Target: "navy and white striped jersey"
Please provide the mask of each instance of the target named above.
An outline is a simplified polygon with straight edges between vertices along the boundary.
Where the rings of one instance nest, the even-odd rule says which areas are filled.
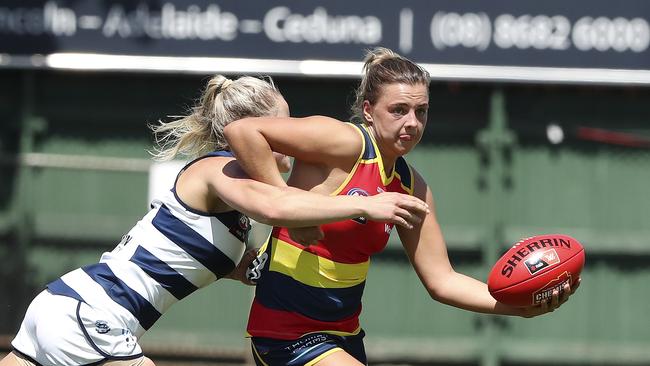
[[[174,303],[232,271],[245,250],[245,243],[250,227],[249,219],[239,212],[235,211],[212,215],[194,210],[184,204],[176,194],[175,187],[151,203],[152,209],[128,232],[114,250],[103,254],[99,262],[69,272],[46,286],[52,293],[73,297],[90,305],[107,309],[118,316],[129,330],[138,337],[152,326],[163,313]],[[233,156],[228,152],[214,152],[190,162],[186,167],[198,160],[210,156]]]

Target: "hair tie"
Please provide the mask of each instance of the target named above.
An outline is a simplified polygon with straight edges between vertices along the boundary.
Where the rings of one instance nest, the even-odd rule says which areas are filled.
[[[233,80],[229,79],[227,79],[222,83],[221,88],[221,90],[225,90],[227,88],[232,84]]]

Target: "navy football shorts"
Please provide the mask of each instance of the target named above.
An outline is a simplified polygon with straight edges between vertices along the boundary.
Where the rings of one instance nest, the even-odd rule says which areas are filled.
[[[325,333],[310,333],[296,340],[283,340],[255,337],[252,338],[252,348],[253,356],[257,366],[309,366],[316,363],[332,353],[343,350],[355,358],[363,364],[367,364],[367,362],[363,340],[365,334],[363,330],[358,334],[353,336],[341,336]]]

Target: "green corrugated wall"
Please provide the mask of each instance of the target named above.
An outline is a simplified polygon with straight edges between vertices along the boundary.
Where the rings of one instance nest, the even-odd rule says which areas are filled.
[[[559,232],[575,236],[586,246],[587,262],[580,291],[560,311],[535,319],[519,319],[466,313],[430,300],[394,237],[386,252],[373,259],[364,300],[364,324],[371,361],[495,364],[650,364],[650,322],[649,313],[650,250],[650,149],[626,147],[580,139],[573,134],[581,127],[594,127],[650,136],[650,91],[645,89],[469,84],[432,84],[429,124],[421,145],[407,158],[430,184],[453,264],[459,271],[484,280],[492,262],[518,238],[533,234]],[[145,124],[185,111],[197,96],[206,78],[195,76],[68,73],[1,70],[0,75],[0,181],[0,259],[7,264],[0,269],[0,307],[0,333],[14,333],[28,302],[46,283],[66,271],[97,260],[102,251],[109,250],[147,209],[147,150],[152,142]],[[142,341],[146,348],[172,350],[205,349],[245,354],[247,347],[243,335],[252,289],[229,282],[217,284],[174,306]],[[326,114],[345,119],[354,84],[351,80],[276,79],[296,116]],[[546,140],[546,125],[553,123],[565,128],[566,142],[554,146]]]

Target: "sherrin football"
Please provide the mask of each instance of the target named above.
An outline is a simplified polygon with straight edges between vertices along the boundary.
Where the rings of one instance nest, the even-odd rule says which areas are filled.
[[[561,291],[566,283],[573,285],[578,278],[584,266],[585,254],[582,244],[572,237],[559,234],[551,234],[547,235],[538,235],[520,240],[499,259],[491,270],[487,281],[489,292],[498,301],[511,306],[524,307],[538,304],[551,298],[554,290]]]

